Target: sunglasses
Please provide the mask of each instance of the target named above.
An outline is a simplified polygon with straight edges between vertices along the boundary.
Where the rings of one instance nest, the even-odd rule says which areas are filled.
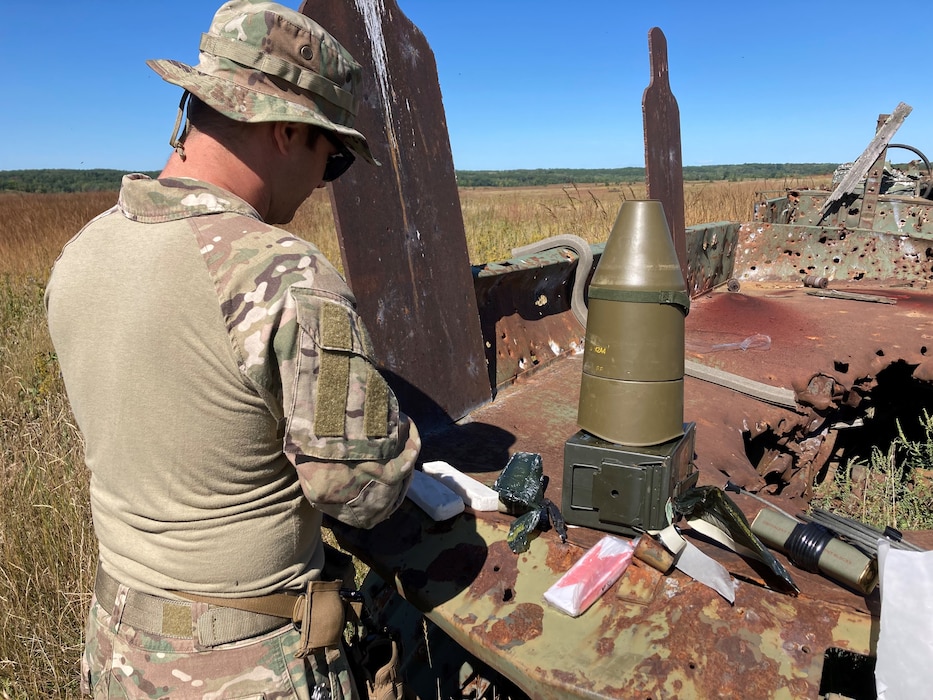
[[[326,182],[332,182],[344,174],[355,161],[355,156],[336,136],[325,130],[320,131],[337,150],[337,153],[333,154],[328,157],[322,179]]]

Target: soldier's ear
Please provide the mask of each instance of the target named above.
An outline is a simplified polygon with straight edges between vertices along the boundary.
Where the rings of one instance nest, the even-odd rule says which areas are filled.
[[[272,135],[271,135],[274,146],[277,152],[282,155],[287,155],[289,152],[298,147],[304,148],[307,140],[305,132],[305,126],[295,122],[271,122]]]

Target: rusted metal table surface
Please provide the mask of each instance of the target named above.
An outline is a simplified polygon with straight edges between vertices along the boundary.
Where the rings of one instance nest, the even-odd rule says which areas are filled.
[[[834,283],[827,289],[805,288],[800,283],[754,282],[745,281],[736,294],[722,289],[693,299],[686,323],[688,357],[767,383],[803,391],[813,374],[820,372],[831,375],[843,383],[875,374],[898,359],[917,367],[913,375],[922,380],[933,380],[933,289],[928,290],[926,282],[886,286],[871,282]],[[767,334],[772,342],[769,350],[702,352],[717,344],[740,342],[756,334]],[[863,296],[867,301],[832,298],[818,295],[837,292]],[[871,302],[872,298],[891,303]]]
[[[574,527],[566,544],[552,530],[539,535],[525,554],[513,554],[505,541],[511,518],[499,513],[465,513],[445,523],[434,523],[408,501],[396,515],[372,531],[341,533],[341,541],[460,644],[521,686],[532,697],[672,697],[683,691],[694,697],[817,697],[825,651],[832,647],[872,655],[877,637],[878,593],[866,598],[817,575],[801,572],[782,559],[802,591],[796,599],[769,589],[756,565],[697,537],[693,543],[725,565],[739,581],[734,605],[678,572],[666,577],[638,562],[585,614],[573,619],[543,603],[542,595],[603,532]],[[770,350],[688,353],[693,358],[758,381],[804,390],[813,374],[832,373],[840,383],[875,372],[899,356],[925,369],[925,337],[933,337],[928,295],[919,290],[858,287],[859,292],[898,297],[896,306],[818,298],[786,285],[744,283],[741,293],[714,292],[694,301],[687,323],[687,347],[738,341],[756,333],[771,335]],[[470,420],[426,439],[423,460],[442,459],[490,485],[515,451],[541,453],[549,482],[545,495],[560,505],[564,443],[574,432],[583,355],[563,357],[501,392],[493,402],[471,413]],[[722,486],[732,473],[749,469],[742,433],[745,424],[800,415],[709,382],[685,378],[685,420],[697,422],[696,459],[701,482]],[[733,497],[751,519],[762,504],[741,494]]]
[[[917,418],[933,399],[933,365],[930,361],[933,335],[933,292],[926,284],[887,286],[876,283],[834,283],[826,290],[802,288],[799,283],[743,282],[739,293],[717,291],[694,299],[686,321],[687,358],[751,380],[793,391],[799,406],[792,410],[760,401],[751,403],[710,383],[687,384],[687,419],[697,421],[697,460],[703,474],[723,473],[755,491],[764,483],[747,457],[748,438],[767,428],[775,441],[794,435],[805,450],[808,437],[833,434],[832,425],[841,421],[858,422],[873,410],[875,420],[865,420],[866,441],[885,449],[896,434],[898,419],[906,429],[918,428]],[[798,508],[806,508],[809,485],[828,462],[834,439],[825,440],[819,460],[799,474],[795,485],[782,491],[782,497],[799,499]],[[738,343],[757,334],[767,335],[771,344],[767,350],[708,350],[718,344]],[[825,291],[894,303],[881,303],[814,296]]]

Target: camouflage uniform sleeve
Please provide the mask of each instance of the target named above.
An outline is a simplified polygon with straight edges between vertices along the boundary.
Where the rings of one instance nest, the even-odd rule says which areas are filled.
[[[415,426],[399,409],[397,399],[372,361],[373,353],[368,333],[350,302],[344,296],[293,285],[286,293],[281,318],[295,319],[275,332],[273,347],[281,379],[285,427],[284,450],[297,469],[305,497],[321,510],[349,525],[367,529],[384,519],[399,506],[406,493],[421,443]]]
[[[312,245],[249,217],[223,214],[189,218],[220,300],[222,313],[244,378],[263,399],[275,419],[285,426],[283,450],[296,469],[305,497],[319,509],[347,524],[368,529],[392,513],[400,504],[406,493],[421,444],[417,429],[399,409],[397,399],[375,367],[369,336],[354,308],[352,294],[341,277]]]

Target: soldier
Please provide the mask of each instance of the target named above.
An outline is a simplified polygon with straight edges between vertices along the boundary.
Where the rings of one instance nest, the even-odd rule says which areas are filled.
[[[82,665],[83,689],[95,697],[326,698],[356,697],[340,643],[344,622],[338,582],[323,581],[322,515],[365,529],[392,514],[406,493],[420,446],[418,433],[373,363],[370,341],[345,282],[314,246],[278,228],[317,187],[340,176],[357,157],[376,164],[365,138],[352,125],[360,103],[361,66],[317,22],[275,3],[235,0],[220,7],[201,43],[199,63],[193,67],[167,59],[148,63],[165,80],[185,89],[171,143],[176,148],[158,180],[136,174],[125,177],[117,205],[93,220],[66,245],[55,265],[46,294],[49,327],[76,420],[85,438],[91,500],[100,558]],[[178,133],[188,98],[186,126]]]

